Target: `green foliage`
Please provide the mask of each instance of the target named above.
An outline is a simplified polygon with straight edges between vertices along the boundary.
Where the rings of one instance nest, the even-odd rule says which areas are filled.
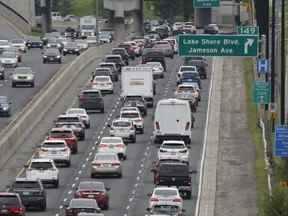
[[[72,11],[71,13],[77,16],[84,16],[91,15],[95,14],[95,0],[71,0],[72,2]]]
[[[55,5],[53,5],[53,9],[56,9],[54,10],[59,11],[62,16],[67,16],[65,15],[71,14],[72,4],[71,0],[57,0],[55,4],[54,2]]]

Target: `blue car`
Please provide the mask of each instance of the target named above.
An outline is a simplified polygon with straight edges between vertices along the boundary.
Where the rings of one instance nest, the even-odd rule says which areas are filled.
[[[198,83],[198,85],[200,89],[202,88],[201,85],[201,80],[200,76],[198,72],[184,71],[186,72],[183,72],[178,82],[177,83],[178,85],[184,83],[194,82]]]
[[[8,98],[7,96],[0,96],[0,116],[10,117],[11,115],[11,103]]]

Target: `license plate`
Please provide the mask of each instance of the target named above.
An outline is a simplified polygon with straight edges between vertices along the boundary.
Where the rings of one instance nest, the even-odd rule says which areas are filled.
[[[103,164],[104,167],[110,167],[112,165],[108,164]]]
[[[94,195],[88,195],[88,198],[94,198]]]
[[[171,155],[176,155],[176,152],[171,152]]]
[[[50,153],[54,154],[57,154],[57,151],[53,151]]]
[[[23,192],[23,195],[30,195],[30,192]]]
[[[50,60],[53,60],[53,58],[50,58]]]
[[[3,209],[2,211],[1,209],[1,213],[7,213],[9,211],[7,209]]]
[[[108,147],[111,149],[115,148],[111,145],[111,146]]]

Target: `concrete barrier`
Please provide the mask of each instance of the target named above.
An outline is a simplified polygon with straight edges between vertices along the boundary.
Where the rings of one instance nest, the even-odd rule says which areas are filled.
[[[88,65],[92,63],[96,58],[102,58],[105,53],[111,48],[111,44],[107,44],[100,47],[94,47],[90,48],[78,57],[72,62],[66,65],[59,70],[50,80],[16,116],[12,122],[0,132],[0,167],[2,167],[9,158],[14,154],[17,149],[25,139],[29,139],[29,135],[49,110],[57,101],[74,80],[76,79],[78,74]]]
[[[4,17],[6,19],[10,22],[18,29],[27,34],[27,33],[31,32],[31,23],[26,18],[21,15],[16,11],[12,8],[10,7],[2,1],[0,1],[0,16]]]

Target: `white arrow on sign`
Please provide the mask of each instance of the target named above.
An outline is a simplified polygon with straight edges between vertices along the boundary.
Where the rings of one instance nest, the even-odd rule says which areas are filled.
[[[248,38],[244,45],[244,53],[247,54],[248,54],[248,48],[252,46],[254,42],[254,39]]]

